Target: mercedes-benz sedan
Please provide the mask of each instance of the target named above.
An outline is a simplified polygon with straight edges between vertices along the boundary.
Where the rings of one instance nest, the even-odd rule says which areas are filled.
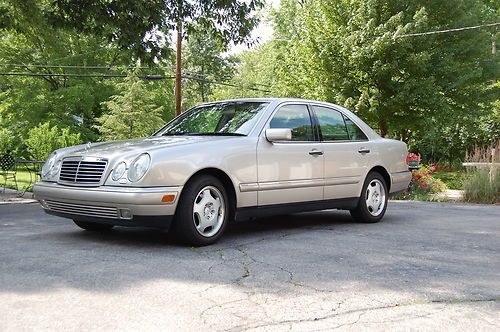
[[[361,222],[376,222],[382,219],[387,208],[388,196],[407,189],[411,176],[406,163],[407,148],[404,142],[382,138],[353,113],[337,105],[316,101],[296,99],[240,99],[203,104],[185,112],[168,123],[151,137],[120,141],[95,143],[59,149],[51,154],[42,170],[42,180],[35,185],[34,193],[47,213],[71,219],[81,228],[94,231],[110,229],[114,226],[141,226],[171,229],[178,238],[191,245],[208,245],[219,239],[230,221],[274,214],[281,214],[324,209],[348,209],[354,219]]]

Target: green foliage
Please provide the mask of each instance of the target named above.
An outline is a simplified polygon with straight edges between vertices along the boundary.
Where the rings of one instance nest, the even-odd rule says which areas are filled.
[[[162,118],[162,106],[153,104],[154,96],[147,88],[146,84],[134,74],[130,74],[123,82],[116,84],[120,94],[112,96],[109,101],[103,102],[103,105],[109,110],[96,120],[101,124],[97,126],[102,135],[100,139],[105,140],[110,139],[114,140],[119,139],[127,139],[148,136],[161,127],[164,122]]]
[[[220,86],[214,91],[213,98],[217,100],[241,98],[260,97],[272,96],[272,92],[265,92],[270,90],[276,76],[275,72],[277,52],[277,45],[274,41],[270,41],[251,50],[246,51],[238,55],[237,63],[235,69],[234,77],[228,82],[236,86]]]
[[[189,77],[183,84],[183,107],[187,109],[200,103],[205,102],[212,98],[213,91],[216,85],[210,82],[227,82],[232,76],[234,72],[234,59],[221,54],[224,49],[224,45],[219,42],[214,36],[214,32],[210,30],[208,31],[196,30],[191,33],[183,50],[183,71],[185,76]]]
[[[12,152],[15,150],[16,146],[15,137],[12,131],[7,128],[1,128],[0,126],[0,156],[9,151]]]
[[[462,171],[437,171],[432,174],[435,178],[440,180],[445,184],[448,189],[461,190],[463,189],[463,182],[467,179],[469,174]]]
[[[290,0],[282,0],[280,9],[274,15],[276,30],[275,42],[281,44],[276,64],[277,81],[273,86],[274,94],[324,100],[341,104],[353,110],[384,136],[402,139],[410,144],[410,149],[420,151],[426,159],[438,159],[456,160],[464,157],[466,149],[478,141],[489,141],[493,135],[498,135],[498,124],[492,117],[492,101],[499,100],[499,86],[491,86],[491,80],[500,70],[500,64],[491,54],[491,29],[468,30],[454,33],[409,37],[402,36],[409,33],[468,26],[493,20],[498,12],[498,3],[478,0],[424,1],[355,0],[351,1],[326,0],[297,2]]]
[[[219,41],[226,45],[231,41],[238,43],[247,42],[249,34],[259,21],[254,11],[262,6],[265,1],[259,0],[239,1],[166,1],[160,0],[148,1],[94,0],[60,0],[54,2],[48,11],[52,21],[59,25],[74,27],[81,31],[102,36],[116,44],[120,49],[132,50],[135,55],[142,59],[152,63],[157,58],[163,58],[171,50],[163,46],[169,41],[170,31],[175,30],[179,21],[183,22],[184,28],[189,35],[194,30],[200,28],[205,31],[212,31]]]
[[[494,172],[494,176],[490,176],[490,170],[486,169],[479,169],[464,182],[464,200],[468,202],[483,203],[493,203],[497,204],[500,203],[500,169],[497,168]]]
[[[30,158],[37,160],[44,160],[55,150],[64,147],[75,145],[82,143],[82,139],[80,134],[70,132],[69,128],[60,128],[56,126],[52,126],[47,122],[29,130],[28,137],[25,141],[28,153],[30,154]]]

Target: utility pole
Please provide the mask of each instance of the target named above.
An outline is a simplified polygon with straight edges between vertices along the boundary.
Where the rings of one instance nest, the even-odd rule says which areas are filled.
[[[492,53],[494,59],[496,55],[496,33],[492,33]],[[493,80],[493,84],[497,83],[496,82],[496,77],[494,77]]]
[[[178,11],[177,32],[177,36],[176,59],[176,66],[175,89],[175,98],[176,116],[180,115],[182,110],[182,93],[181,89],[182,79],[182,72],[181,68],[182,60],[181,62],[182,40],[182,18],[181,14],[182,4],[182,0],[178,0]]]

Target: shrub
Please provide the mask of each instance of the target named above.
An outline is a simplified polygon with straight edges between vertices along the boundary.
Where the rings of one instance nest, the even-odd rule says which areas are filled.
[[[494,172],[493,176],[490,176],[490,170],[486,169],[479,169],[473,173],[474,174],[464,181],[464,200],[468,202],[485,203],[500,203],[500,169],[497,168]]]
[[[82,141],[80,134],[75,134],[70,132],[69,128],[63,128],[61,129],[56,126],[50,127],[50,123],[44,123],[29,130],[28,137],[25,141],[26,146],[31,158],[38,160],[45,160],[51,152],[59,148],[80,144]]]
[[[408,190],[399,198],[406,199],[423,199],[427,199],[430,194],[438,193],[443,191],[447,189],[446,185],[440,180],[432,176],[432,171],[431,167],[426,166],[422,166],[420,169],[412,171],[412,178]]]

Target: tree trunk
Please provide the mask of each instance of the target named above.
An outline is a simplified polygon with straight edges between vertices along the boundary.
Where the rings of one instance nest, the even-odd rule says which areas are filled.
[[[379,127],[380,135],[383,137],[387,137],[388,132],[389,130],[387,122],[385,120],[380,118],[379,121]]]

